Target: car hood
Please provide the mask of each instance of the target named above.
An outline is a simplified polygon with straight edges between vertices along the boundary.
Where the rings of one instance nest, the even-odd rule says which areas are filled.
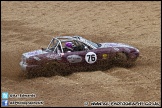
[[[121,47],[132,48],[138,50],[138,49],[134,47],[127,44],[121,43],[100,43],[101,45],[100,49],[101,48],[114,47]]]
[[[28,58],[32,56],[43,54],[47,53],[47,52],[40,50],[34,50],[34,51],[23,53],[23,57],[24,55],[27,59]]]

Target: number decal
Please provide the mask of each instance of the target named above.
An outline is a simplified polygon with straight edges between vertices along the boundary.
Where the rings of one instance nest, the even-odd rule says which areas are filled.
[[[85,57],[86,62],[90,64],[94,63],[95,61],[96,63],[97,58],[96,54],[93,52],[88,52]]]

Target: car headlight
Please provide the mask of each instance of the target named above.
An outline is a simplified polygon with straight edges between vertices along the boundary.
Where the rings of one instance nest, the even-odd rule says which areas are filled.
[[[26,62],[26,57],[24,56],[22,56],[21,60],[23,63],[24,65]]]

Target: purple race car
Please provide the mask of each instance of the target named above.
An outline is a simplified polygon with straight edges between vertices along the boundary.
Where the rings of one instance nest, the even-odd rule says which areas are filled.
[[[47,75],[47,72],[53,73],[57,72],[57,73],[62,71],[63,73],[69,72],[72,70],[76,71],[94,69],[103,69],[111,65],[115,64],[128,65],[128,66],[134,64],[139,55],[139,51],[137,48],[121,43],[96,43],[86,39],[80,36],[61,36],[52,39],[47,48],[42,48],[42,49],[29,52],[25,53],[22,54],[22,60],[20,63],[22,70],[27,72],[28,73],[46,73],[43,75]]]

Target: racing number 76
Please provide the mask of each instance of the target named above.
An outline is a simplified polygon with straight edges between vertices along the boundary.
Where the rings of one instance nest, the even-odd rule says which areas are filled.
[[[88,62],[93,61],[95,61],[95,55],[93,54],[91,55],[87,55],[88,59]]]

